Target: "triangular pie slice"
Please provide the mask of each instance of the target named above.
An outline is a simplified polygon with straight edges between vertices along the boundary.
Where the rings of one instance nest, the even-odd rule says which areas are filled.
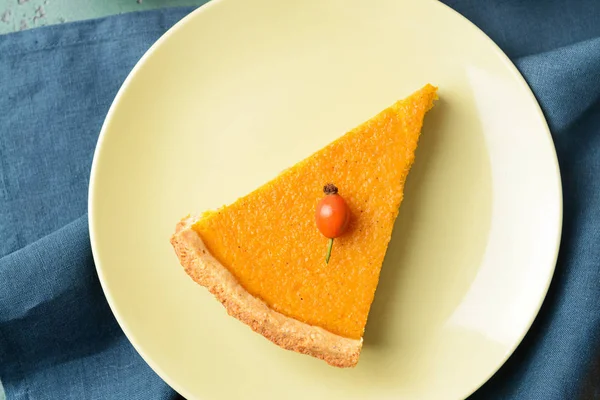
[[[180,221],[171,240],[180,261],[188,275],[199,284],[206,287],[224,306],[228,313],[281,347],[316,357],[338,367],[351,367],[357,364],[362,345],[362,337],[379,278],[380,271],[403,196],[404,184],[414,159],[424,116],[437,98],[435,86],[427,85],[406,99],[399,101],[304,160],[298,163],[253,192],[218,210],[206,212],[198,217],[187,217]],[[328,183],[334,183],[350,208],[351,216],[348,228],[343,235],[335,239],[331,260],[326,265],[324,257],[328,241],[318,230],[315,223],[315,207],[323,195],[323,186]]]

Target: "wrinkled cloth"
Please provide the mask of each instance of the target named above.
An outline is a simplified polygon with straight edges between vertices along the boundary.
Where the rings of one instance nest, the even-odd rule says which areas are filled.
[[[90,249],[86,210],[90,166],[99,130],[111,102],[129,71],[156,39],[192,9],[184,8],[126,14],[95,20],[60,25],[0,36],[0,378],[10,399],[174,399],[179,397],[142,360],[120,330],[101,291]],[[471,397],[475,399],[600,399],[600,22],[600,1],[596,0],[445,0],[446,4],[458,11],[484,30],[512,59],[530,84],[547,118],[558,153],[564,193],[564,216],[563,237],[555,276],[539,316],[519,348],[495,376]]]
[[[143,54],[166,30],[193,9],[185,8],[136,13],[96,20],[71,23],[0,36],[0,377],[8,399],[100,399],[175,399],[180,397],[152,371],[132,347],[120,329],[104,297],[95,269],[90,245],[87,218],[87,194],[92,157],[101,125],[115,95],[128,73]]]

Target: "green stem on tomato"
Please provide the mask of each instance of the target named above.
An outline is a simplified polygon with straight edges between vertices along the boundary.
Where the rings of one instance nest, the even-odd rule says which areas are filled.
[[[328,241],[328,246],[325,260],[326,262],[327,265],[330,259],[331,255],[331,254],[334,238],[330,238],[329,243]]]

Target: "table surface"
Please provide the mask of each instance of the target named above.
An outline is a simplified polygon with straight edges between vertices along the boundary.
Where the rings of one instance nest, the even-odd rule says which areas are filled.
[[[202,4],[204,0],[0,0],[0,34],[8,33],[31,28],[62,23],[66,22],[93,18],[133,11],[146,10],[170,6],[192,6]]]

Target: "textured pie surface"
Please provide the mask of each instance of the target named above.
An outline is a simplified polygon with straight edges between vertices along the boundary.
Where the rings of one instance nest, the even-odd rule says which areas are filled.
[[[362,337],[378,281],[381,267],[403,196],[404,183],[413,162],[424,116],[437,97],[435,87],[427,85],[406,99],[399,101],[314,154],[290,168],[257,190],[218,210],[205,213],[190,227],[197,233],[212,256],[229,271],[248,293],[263,301],[268,307],[283,315],[346,338],[358,339]],[[324,260],[327,239],[315,228],[314,213],[316,204],[323,196],[323,186],[327,183],[335,183],[351,210],[350,225],[344,234],[336,239],[329,265]]]

